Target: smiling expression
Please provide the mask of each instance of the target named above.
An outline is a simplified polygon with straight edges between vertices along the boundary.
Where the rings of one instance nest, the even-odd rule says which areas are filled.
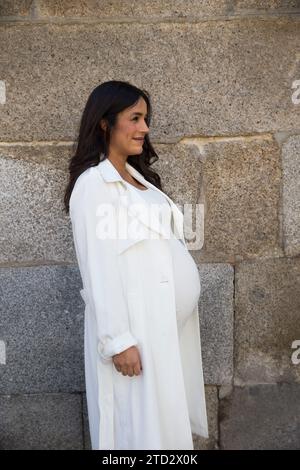
[[[143,140],[135,140],[138,138],[144,138],[149,131],[146,121],[147,115],[147,105],[145,100],[141,97],[140,97],[136,104],[124,110],[118,114],[116,124],[111,133],[110,148],[114,153],[128,155],[137,155],[142,153],[143,149]]]

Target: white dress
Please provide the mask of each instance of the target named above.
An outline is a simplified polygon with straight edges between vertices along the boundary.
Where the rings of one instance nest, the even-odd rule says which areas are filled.
[[[182,242],[174,236],[173,231],[169,230],[170,235],[169,242],[171,248],[173,263],[174,280],[177,322],[179,327],[183,326],[188,317],[192,314],[195,307],[198,302],[201,291],[201,287],[198,269],[193,258]],[[138,188],[132,185],[129,186],[140,192],[138,193],[143,196],[145,201],[149,204],[159,204],[161,207],[161,213],[162,215],[160,219],[162,223],[169,218],[162,216],[171,211],[170,206],[166,198],[160,193],[151,188],[144,190]]]
[[[199,299],[201,288],[199,275],[197,267],[191,255],[180,240],[175,238],[172,230],[170,230],[171,238],[168,239],[171,249],[173,262],[174,280],[177,324],[179,337],[182,327],[187,319],[192,313]],[[115,437],[115,449],[131,449],[134,444],[132,440],[133,436],[126,436],[126,424],[133,418],[126,415],[126,401],[124,397],[126,393],[125,383],[120,372],[114,371],[115,378],[114,383],[114,393],[115,413],[114,417]],[[171,210],[167,199],[160,193],[151,188],[144,190],[138,188],[126,182],[132,189],[138,191],[147,203],[152,204],[160,204],[162,215],[167,210]],[[186,418],[186,436],[181,448],[186,449],[188,448],[193,449],[192,438],[192,434],[189,421]],[[158,241],[154,239],[146,241],[149,243],[154,243]],[[127,396],[127,400],[134,399]],[[138,378],[142,381],[142,375]],[[190,442],[190,448],[186,443]],[[167,219],[161,218],[162,221]]]

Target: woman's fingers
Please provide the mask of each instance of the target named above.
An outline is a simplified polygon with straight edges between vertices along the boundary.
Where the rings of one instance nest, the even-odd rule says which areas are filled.
[[[138,350],[134,345],[121,353],[117,354],[113,356],[113,360],[115,367],[118,372],[122,373],[123,376],[129,376],[131,377],[135,375],[140,375],[142,370],[141,358]]]
[[[127,375],[131,377],[140,375],[142,371],[142,368],[140,364],[138,363],[134,366],[129,366],[123,365],[122,367],[118,366],[116,366],[117,371],[121,373],[123,374],[121,375],[127,376]]]
[[[140,375],[142,370],[141,364],[139,362],[134,368],[134,374],[136,375]]]
[[[122,373],[124,376],[127,375],[131,377],[140,375],[141,371],[140,365],[138,364],[134,366],[129,366],[126,368],[122,368]]]

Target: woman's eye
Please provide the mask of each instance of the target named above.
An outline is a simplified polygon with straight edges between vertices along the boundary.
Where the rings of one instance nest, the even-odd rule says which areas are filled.
[[[148,117],[144,119],[147,124]],[[138,117],[134,117],[133,120],[139,119],[138,118]]]

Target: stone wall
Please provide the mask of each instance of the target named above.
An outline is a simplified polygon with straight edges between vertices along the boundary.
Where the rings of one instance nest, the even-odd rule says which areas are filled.
[[[208,441],[194,436],[196,449],[300,449],[300,352],[300,283],[300,0],[153,0],[93,0],[88,1],[2,0],[0,4],[0,167],[1,171],[0,330],[0,449],[89,449],[83,359],[83,303],[79,293],[81,283],[74,252],[70,221],[63,211],[62,199],[67,179],[67,164],[83,107],[91,90],[101,82],[111,79],[127,80],[151,93],[154,114],[150,134],[160,159],[154,166],[161,175],[164,189],[177,202],[203,203],[205,208],[205,235],[203,249],[190,252],[198,264],[202,282],[200,309],[201,331],[210,434]]]

